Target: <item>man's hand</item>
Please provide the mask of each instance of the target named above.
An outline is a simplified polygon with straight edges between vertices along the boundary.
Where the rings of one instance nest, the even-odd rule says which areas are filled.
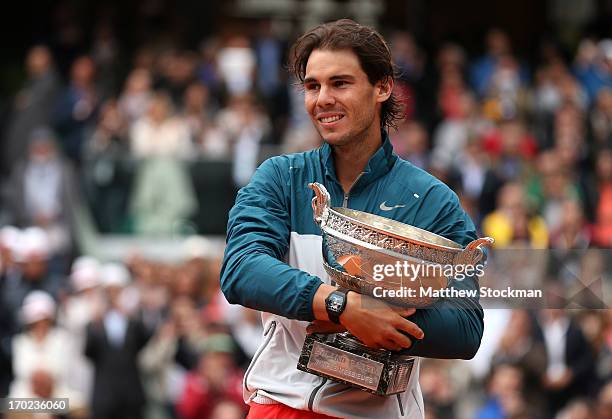
[[[353,292],[349,292],[347,296],[348,300],[346,308],[340,317],[340,322],[352,334],[358,338],[368,347],[392,350],[400,350],[409,348],[413,343],[403,332],[418,339],[422,339],[424,335],[423,331],[414,323],[404,318],[414,314],[415,308],[393,308],[380,300]]]
[[[319,317],[306,329],[310,333],[335,333],[347,330],[369,347],[380,349],[397,350],[407,349],[412,345],[412,341],[406,334],[421,340],[424,336],[423,331],[414,323],[404,318],[414,314],[416,310],[412,308],[393,307],[380,300],[350,291],[347,295],[347,305],[340,317],[341,325],[337,325],[324,318]],[[329,286],[322,287],[321,294],[326,294]]]

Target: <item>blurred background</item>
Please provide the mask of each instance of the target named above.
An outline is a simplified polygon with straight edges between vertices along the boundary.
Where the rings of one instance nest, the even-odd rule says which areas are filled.
[[[612,313],[609,302],[612,231],[612,0],[486,1],[402,0],[58,1],[17,1],[3,18],[14,25],[0,40],[0,397],[70,397],[70,417],[119,418],[244,418],[241,380],[263,334],[258,312],[227,304],[218,287],[227,215],[237,191],[266,157],[314,148],[322,143],[303,110],[301,92],[285,69],[288,48],[300,33],[318,23],[346,16],[379,29],[389,42],[400,73],[396,88],[405,105],[405,121],[390,135],[397,154],[437,176],[455,190],[481,233],[496,238],[493,261],[507,249],[521,250],[507,270],[524,273],[536,262],[539,281],[554,291],[554,303],[542,310],[488,308],[485,315],[485,338],[474,361],[425,360],[420,377],[428,418],[612,418]]]

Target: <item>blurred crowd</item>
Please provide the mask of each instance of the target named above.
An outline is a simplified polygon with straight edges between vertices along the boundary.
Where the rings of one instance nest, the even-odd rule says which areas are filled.
[[[249,361],[255,353],[263,333],[258,312],[228,304],[219,292],[218,283],[220,260],[208,258],[207,241],[201,237],[191,237],[185,244],[185,261],[173,264],[146,261],[135,253],[122,263],[110,262],[102,263],[91,256],[80,256],[73,260],[68,276],[61,275],[48,236],[41,227],[30,227],[23,230],[5,226],[0,232],[2,257],[1,310],[0,394],[4,397],[68,397],[70,405],[69,418],[207,418],[228,419],[245,417],[247,407],[242,400],[242,378]]]
[[[0,225],[0,395],[15,397],[70,397],[71,416],[101,418],[244,418],[241,380],[263,334],[258,313],[226,304],[218,289],[219,259],[208,257],[206,238],[190,238],[183,261],[170,264],[127,254],[123,261],[99,261],[80,252],[77,239],[76,208],[89,207],[99,231],[157,235],[177,234],[195,214],[207,215],[207,203],[198,199],[189,167],[196,162],[229,161],[233,167],[222,189],[243,187],[265,155],[310,149],[322,143],[303,110],[300,90],[285,71],[288,39],[275,33],[270,22],[261,22],[246,36],[210,36],[195,49],[182,48],[161,37],[133,49],[128,58],[112,25],[98,24],[86,48],[76,51],[40,44],[28,50],[24,65],[25,80],[12,101],[2,136]],[[405,106],[405,121],[390,136],[397,154],[442,179],[455,190],[481,233],[496,239],[494,253],[512,249],[556,252],[543,277],[564,296],[578,285],[593,292],[582,306],[562,305],[544,310],[488,309],[485,316],[486,331],[480,353],[473,362],[425,360],[420,376],[429,418],[612,418],[612,315],[603,291],[609,286],[612,236],[612,39],[582,38],[571,52],[556,42],[542,41],[536,62],[524,62],[501,29],[488,31],[481,56],[470,57],[461,45],[450,42],[427,51],[407,32],[386,33],[400,74],[395,88]],[[604,285],[596,290],[580,276],[587,273]],[[135,176],[125,178],[126,166]]]

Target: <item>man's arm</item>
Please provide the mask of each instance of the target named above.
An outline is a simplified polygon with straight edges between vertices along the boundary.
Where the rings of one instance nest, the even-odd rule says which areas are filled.
[[[289,204],[284,192],[282,178],[273,158],[264,162],[257,170],[250,183],[239,192],[234,206],[229,215],[227,242],[221,273],[221,288],[228,301],[258,310],[274,313],[288,318],[309,321],[314,319],[312,304],[314,296],[322,281],[316,277],[282,262],[289,246],[290,226]]]
[[[413,344],[405,353],[413,355],[433,358],[462,359],[471,359],[476,353],[479,348],[484,328],[484,313],[479,302],[479,288],[477,276],[473,276],[458,280],[452,280],[449,288],[475,293],[474,297],[454,298],[444,298],[427,308],[418,310],[410,319],[424,330],[425,334],[424,338],[419,341],[413,339]],[[422,209],[423,220],[428,230],[452,240],[464,246],[477,238],[476,232],[473,223],[462,208],[456,195],[445,186],[441,185],[432,189],[436,196],[430,199],[438,199],[445,203],[435,212]]]
[[[423,340],[412,340],[412,346],[404,352],[406,354],[432,358],[455,359],[470,359],[474,357],[479,348],[484,328],[484,313],[478,302],[478,298],[452,298],[440,300],[430,307],[418,310],[409,319],[425,331]],[[450,288],[461,290],[475,290],[478,294],[478,286],[476,281],[470,277],[460,281],[454,280]]]

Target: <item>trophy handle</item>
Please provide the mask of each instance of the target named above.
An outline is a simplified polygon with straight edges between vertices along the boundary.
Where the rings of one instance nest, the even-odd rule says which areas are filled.
[[[331,197],[326,189],[322,184],[315,182],[308,184],[308,187],[312,189],[315,193],[311,203],[313,210],[314,219],[317,224],[323,225],[327,218],[328,210],[330,206]]]
[[[479,238],[471,242],[466,246],[464,250],[459,253],[455,259],[455,264],[476,265],[484,256],[484,247],[492,246],[494,239],[490,237],[482,237],[484,238]]]
[[[484,238],[479,238],[471,242],[467,245],[465,249],[467,250],[482,249],[482,246],[490,246],[494,243],[494,239],[490,237],[482,237]]]

